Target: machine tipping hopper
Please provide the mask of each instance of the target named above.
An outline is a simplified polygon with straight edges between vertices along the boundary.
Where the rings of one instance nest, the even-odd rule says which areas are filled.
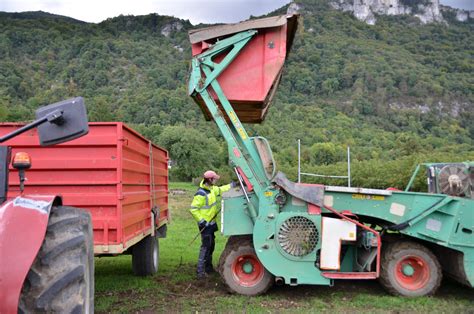
[[[217,79],[224,93],[235,111],[241,122],[248,123],[261,123],[264,119],[281,77],[283,65],[291,47],[297,27],[297,15],[283,15],[246,21],[236,24],[230,24],[197,29],[189,32],[193,57],[202,53],[220,41],[237,33],[249,30],[254,30],[258,32],[236,57],[233,61],[220,75]],[[212,119],[200,95],[196,94],[193,98],[199,105],[208,120]],[[225,57],[219,54],[213,62],[218,63]],[[220,105],[215,93],[211,92],[213,98]]]

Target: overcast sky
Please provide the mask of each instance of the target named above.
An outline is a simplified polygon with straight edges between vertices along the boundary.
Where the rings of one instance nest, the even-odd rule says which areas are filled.
[[[82,21],[98,23],[108,18],[120,15],[145,15],[151,13],[174,16],[183,19],[188,19],[194,24],[202,23],[235,22],[245,20],[251,15],[258,16],[277,9],[292,0],[133,0],[15,0],[0,0],[0,11],[14,12],[31,11],[42,11],[71,17]],[[474,11],[474,0],[441,0],[442,4]]]

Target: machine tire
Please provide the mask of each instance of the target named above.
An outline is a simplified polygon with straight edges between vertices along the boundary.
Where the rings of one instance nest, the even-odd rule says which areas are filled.
[[[154,274],[158,271],[159,263],[159,244],[158,240],[155,236],[149,235],[133,246],[132,251],[132,268],[135,275],[140,276],[146,276]]]
[[[248,237],[239,237],[234,239],[230,238],[221,256],[219,264],[219,271],[224,282],[229,292],[250,296],[260,295],[264,293],[273,285],[274,279],[273,275],[267,271],[258,259],[254,249],[252,240]],[[248,267],[247,271],[244,267]]]
[[[22,313],[52,312],[59,313],[94,313],[94,265],[93,236],[91,218],[89,213],[80,209],[64,206],[53,206],[51,210],[45,237],[42,245],[31,268],[28,273],[21,292],[18,311]]]
[[[382,253],[381,262],[380,284],[391,294],[409,297],[414,297],[432,295],[436,292],[441,283],[442,277],[442,269],[435,255],[426,247],[418,243],[407,241],[389,243]]]

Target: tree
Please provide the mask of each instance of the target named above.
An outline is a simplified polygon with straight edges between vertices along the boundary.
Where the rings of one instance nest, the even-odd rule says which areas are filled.
[[[109,100],[103,96],[98,96],[89,100],[88,107],[88,116],[90,121],[113,121],[115,120],[114,116],[114,112],[111,105]]]
[[[340,147],[338,147],[332,143],[327,142],[325,143],[316,143],[310,147],[310,162],[313,164],[322,165],[322,164],[326,165],[334,163],[341,160],[344,155],[344,150]]]
[[[158,144],[162,146],[168,150],[170,154],[170,158],[175,164],[170,173],[177,179],[188,180],[201,176],[206,169],[218,169],[223,163],[225,154],[227,153],[215,138],[211,138],[195,129],[182,126],[169,126],[164,128],[158,139]]]

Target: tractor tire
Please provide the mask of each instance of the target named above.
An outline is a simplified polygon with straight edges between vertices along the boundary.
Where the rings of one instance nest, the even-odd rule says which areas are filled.
[[[273,275],[267,271],[258,258],[254,249],[252,240],[248,237],[237,237],[229,240],[220,258],[219,267],[219,271],[224,282],[229,292],[250,296],[256,296],[264,293],[273,285],[274,279]]]
[[[436,292],[441,283],[442,277],[442,269],[435,255],[429,249],[418,243],[407,241],[389,243],[382,253],[381,262],[381,271],[379,280],[382,285],[389,293],[400,296],[413,297],[432,295]]]
[[[154,274],[158,271],[159,261],[159,244],[158,239],[154,236],[149,235],[136,244],[132,248],[132,268],[135,275],[140,276],[146,276]]]
[[[94,313],[94,265],[93,236],[91,218],[89,213],[80,209],[64,206],[53,206],[51,210],[45,237],[43,243],[22,287],[18,309],[19,313],[53,312],[58,313]]]

